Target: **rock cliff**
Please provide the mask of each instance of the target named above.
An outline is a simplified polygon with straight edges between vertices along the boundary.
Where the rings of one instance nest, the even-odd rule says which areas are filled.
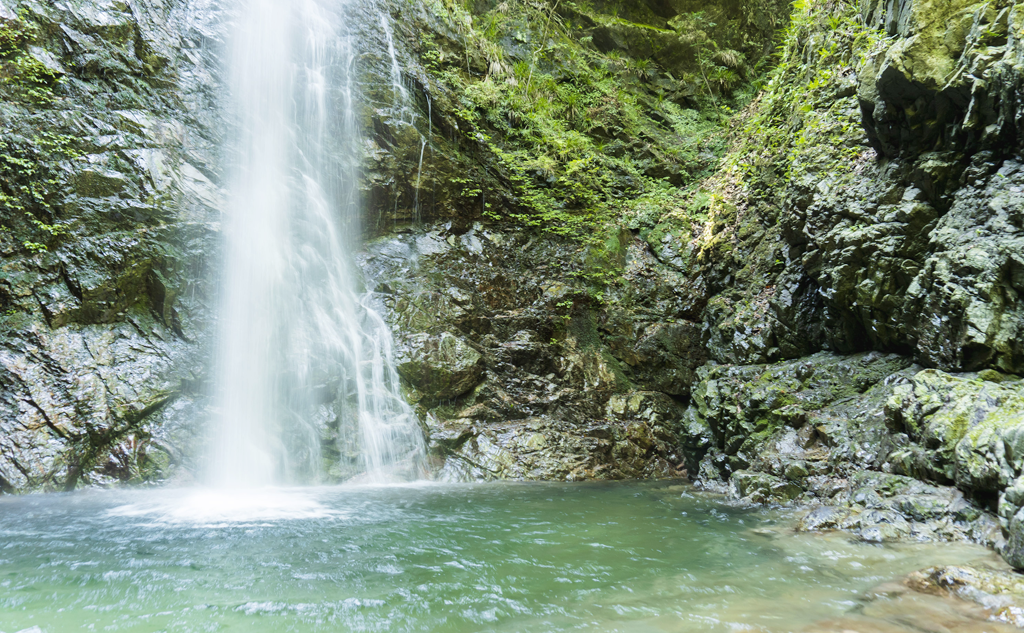
[[[0,3],[0,216],[0,302],[2,306],[0,349],[0,486],[3,490],[72,489],[78,485],[150,479],[189,460],[196,394],[202,391],[211,290],[208,271],[216,252],[221,134],[217,119],[218,63],[210,44],[221,37],[221,14],[210,3],[102,2]]]
[[[450,215],[373,243],[366,261],[372,277],[384,280],[381,295],[408,354],[403,363],[445,477],[475,479],[664,476],[685,471],[698,482],[759,503],[797,501],[819,507],[804,519],[809,529],[844,527],[869,538],[968,538],[998,546],[1008,534],[1007,559],[1021,566],[1018,428],[1021,422],[1020,275],[1022,187],[1020,121],[1022,9],[1014,2],[796,3],[775,68],[752,103],[714,123],[730,144],[694,154],[672,193],[642,181],[609,197],[603,183],[580,177],[595,193],[592,216],[584,218],[560,188],[574,161],[553,156],[540,197],[501,161],[512,155],[543,163],[548,131],[533,119],[526,142],[502,118],[504,93],[478,98],[493,76],[451,76],[427,65],[423,82],[437,117],[448,117],[485,170],[468,193],[480,206],[447,206]],[[631,88],[674,99],[658,82],[687,74],[661,57],[657,72]],[[711,90],[677,102],[703,114],[723,112],[728,92]],[[594,19],[580,23],[583,38],[624,55],[636,54],[626,39],[603,39],[591,29]],[[435,384],[446,366],[461,374]],[[671,146],[673,128],[667,126],[659,141]],[[540,46],[551,63],[561,52]],[[582,142],[577,155],[585,160],[591,148]]]

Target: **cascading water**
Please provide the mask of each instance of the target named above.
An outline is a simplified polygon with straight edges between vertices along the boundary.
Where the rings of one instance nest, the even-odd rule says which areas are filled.
[[[230,58],[233,111],[237,125],[234,172],[225,227],[226,248],[218,364],[218,408],[208,476],[213,485],[229,487],[318,482],[329,466],[333,477],[342,479],[362,471],[371,481],[418,475],[424,452],[422,434],[411,410],[401,397],[398,376],[391,358],[392,337],[384,321],[357,292],[351,252],[360,229],[357,172],[360,146],[356,123],[355,64],[361,52],[348,15],[355,3],[344,0],[243,0]],[[389,27],[386,54],[396,60]],[[334,446],[320,446],[324,435],[336,437]]]
[[[407,90],[402,79],[401,65],[398,61],[394,41],[393,33],[388,16],[383,12],[379,12],[381,28],[384,35],[388,53],[391,61],[390,72],[393,92],[396,105],[404,109],[410,98]]]

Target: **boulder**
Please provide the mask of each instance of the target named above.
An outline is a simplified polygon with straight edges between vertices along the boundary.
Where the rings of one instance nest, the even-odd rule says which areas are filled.
[[[956,485],[979,496],[993,498],[1013,484],[1024,468],[1024,383],[993,372],[986,373],[987,381],[976,374],[951,375],[935,370],[925,370],[913,376],[908,383],[897,387],[885,407],[892,428],[905,432],[919,444],[918,448],[899,451],[892,456],[893,467],[898,471]]]
[[[861,396],[886,379],[898,373],[911,363],[904,357],[874,353],[846,357],[822,353],[803,359],[770,365],[707,365],[698,370],[699,381],[693,389],[693,403],[685,416],[686,423],[701,443],[710,434],[709,449],[723,456],[727,469],[743,470],[753,465],[783,477],[787,466],[792,460],[809,460],[814,463],[823,462],[830,453],[836,456],[829,463],[845,463],[852,468],[871,460],[869,455],[858,457],[863,445],[878,439],[878,433],[868,430],[881,426],[881,417],[862,415],[873,404],[878,411],[885,398],[867,397],[860,404],[861,414],[855,417],[843,409],[829,410],[831,404],[841,407],[844,399]]]
[[[407,339],[406,346],[396,358],[397,369],[401,377],[421,393],[429,401],[434,402],[456,398],[470,391],[479,383],[484,371],[481,354],[464,340],[444,331],[438,336],[423,334]]]
[[[735,497],[757,503],[785,503],[799,498],[803,492],[802,488],[786,480],[769,474],[745,471],[736,471],[730,479],[730,491]]]

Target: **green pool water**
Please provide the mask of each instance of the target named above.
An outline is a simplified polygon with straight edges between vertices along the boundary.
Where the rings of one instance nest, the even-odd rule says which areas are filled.
[[[843,535],[796,534],[784,512],[738,508],[680,485],[619,483],[611,484],[509,484],[297,489],[220,493],[192,490],[113,491],[0,499],[0,632],[61,633],[75,631],[187,632],[212,631],[514,631],[533,632],[576,631],[799,631],[862,611],[865,591],[924,566],[991,560],[992,554],[977,546],[945,544],[882,545],[858,543]]]

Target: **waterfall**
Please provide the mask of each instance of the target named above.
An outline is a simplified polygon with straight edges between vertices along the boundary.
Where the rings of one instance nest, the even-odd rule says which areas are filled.
[[[343,0],[242,0],[229,57],[232,116],[236,127],[228,207],[224,221],[225,253],[219,323],[216,408],[207,476],[211,484],[228,487],[318,483],[329,467],[334,480],[360,473],[374,480],[417,476],[424,452],[422,434],[411,409],[403,399],[392,357],[392,338],[385,322],[360,292],[352,253],[361,228],[357,176],[361,149],[355,114],[358,99],[356,69],[361,43],[353,27],[354,2]],[[389,26],[384,55],[396,60]]]
[[[398,61],[394,41],[393,33],[390,25],[390,21],[386,13],[380,11],[379,16],[382,31],[384,35],[388,53],[391,62],[390,69],[390,73],[394,98],[398,106],[404,109],[406,105],[410,102],[410,98],[402,77],[401,65]]]

